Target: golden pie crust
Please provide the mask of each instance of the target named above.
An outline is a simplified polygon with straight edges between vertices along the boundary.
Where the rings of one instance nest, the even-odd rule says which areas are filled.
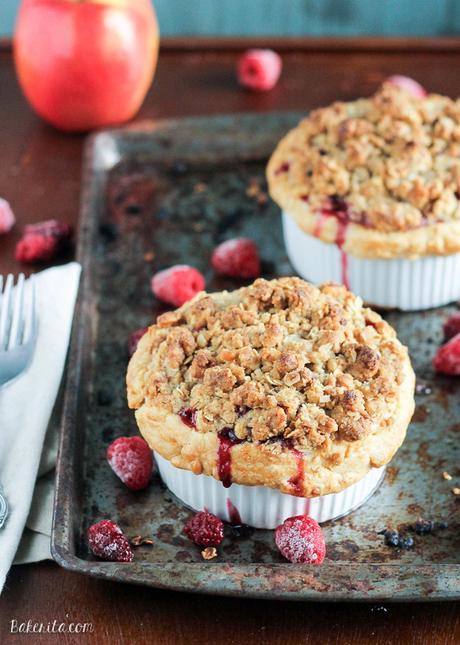
[[[324,211],[329,211],[335,200],[345,204],[347,227],[343,251],[359,258],[413,258],[437,255],[443,256],[460,252],[460,101],[434,94],[421,99],[391,84],[384,84],[373,97],[349,102],[339,102],[314,111],[281,140],[268,163],[267,174],[270,194],[286,213],[292,217],[303,231],[329,243],[337,241],[339,222],[336,217],[330,217],[319,227],[318,221]]]
[[[399,342],[393,329],[375,312],[363,306],[361,300],[341,286],[327,283],[318,288],[298,278],[290,277],[270,281],[259,279],[249,286],[235,291],[211,294],[201,293],[177,310],[163,314],[142,338],[129,364],[127,375],[128,404],[135,412],[139,429],[151,448],[170,461],[173,466],[219,479],[218,449],[220,432],[230,430],[236,442],[231,449],[232,482],[240,484],[272,487],[285,493],[311,497],[337,492],[361,479],[374,467],[381,467],[390,460],[403,441],[413,412],[415,379],[406,348]],[[185,412],[189,416],[193,412],[195,427],[191,427],[179,416]],[[298,479],[299,456],[304,470],[300,491]]]

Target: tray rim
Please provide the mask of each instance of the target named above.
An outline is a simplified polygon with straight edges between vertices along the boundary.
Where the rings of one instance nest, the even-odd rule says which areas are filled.
[[[75,555],[72,548],[72,509],[76,501],[69,491],[75,491],[76,468],[65,469],[63,463],[65,457],[71,466],[75,464],[77,434],[75,424],[77,417],[82,374],[88,363],[84,349],[90,330],[90,315],[91,273],[86,269],[90,261],[91,242],[96,223],[98,191],[101,181],[115,162],[97,173],[96,163],[107,141],[155,134],[180,125],[192,127],[211,121],[243,119],[258,121],[262,115],[255,113],[235,113],[211,116],[164,119],[97,132],[89,136],[84,147],[78,244],[76,256],[83,268],[73,325],[65,384],[64,404],[61,418],[51,541],[51,553],[54,560],[65,569],[100,578],[178,591],[220,595],[297,601],[408,602],[455,600],[460,598],[460,564],[452,563],[424,564],[420,565],[391,563],[326,563],[316,568],[287,564],[275,564],[187,563],[190,582],[184,584],[174,579],[184,569],[184,563],[119,563],[85,560]],[[268,581],[289,572],[295,580],[295,586],[289,590],[279,587],[263,588]],[[301,112],[266,112],[264,116],[298,118]],[[328,589],[340,569],[342,587]],[[222,586],[222,579],[226,579],[226,587]],[[247,577],[251,583],[245,587]]]

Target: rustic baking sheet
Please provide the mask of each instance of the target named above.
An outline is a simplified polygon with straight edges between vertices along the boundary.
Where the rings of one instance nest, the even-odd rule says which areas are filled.
[[[102,133],[89,139],[86,151],[78,257],[85,268],[71,347],[58,468],[52,547],[55,560],[68,569],[106,578],[164,588],[218,594],[300,600],[421,600],[450,599],[460,596],[459,497],[451,493],[459,478],[460,380],[434,377],[430,361],[441,338],[441,321],[453,307],[419,313],[386,315],[408,345],[420,384],[416,412],[405,443],[388,470],[381,488],[365,506],[341,520],[324,525],[328,559],[319,567],[286,564],[277,551],[270,531],[240,532],[229,527],[217,560],[203,561],[199,550],[181,534],[190,512],[166,490],[156,475],[148,490],[133,494],[113,474],[105,460],[105,448],[116,437],[137,432],[132,413],[127,409],[124,380],[127,361],[126,341],[132,331],[153,321],[165,308],[153,299],[148,285],[152,272],[176,263],[190,263],[205,273],[208,289],[236,288],[238,282],[215,277],[210,269],[210,252],[219,241],[236,236],[248,236],[258,241],[263,258],[264,277],[294,274],[284,251],[278,208],[266,198],[264,175],[265,160],[280,136],[299,120],[299,114],[227,116],[158,122],[139,131],[125,129]],[[135,562],[128,564],[97,562],[89,552],[84,535],[88,526],[105,517],[118,521],[128,536],[152,536],[153,544],[135,548]],[[414,535],[414,549],[398,549],[384,545],[381,530],[409,525],[421,517],[450,523],[447,529],[423,536]],[[442,477],[445,470],[454,477],[450,482]]]

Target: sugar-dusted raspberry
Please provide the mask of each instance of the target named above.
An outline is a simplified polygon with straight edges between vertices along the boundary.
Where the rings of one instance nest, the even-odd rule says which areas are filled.
[[[54,238],[49,236],[35,235],[24,235],[18,242],[16,246],[15,253],[16,260],[26,263],[44,262],[51,261],[57,254],[58,241]]]
[[[140,328],[135,331],[131,333],[128,339],[128,353],[130,357],[135,353],[138,344],[140,340],[148,330],[148,326],[143,328]]]
[[[257,246],[252,240],[244,238],[235,238],[224,242],[217,246],[213,252],[211,262],[214,269],[218,274],[231,277],[242,278],[255,278],[259,276],[261,271],[259,254]]]
[[[455,336],[460,333],[460,311],[450,316],[445,322],[443,326],[444,336],[444,340],[445,342],[449,340]]]
[[[9,203],[4,199],[0,197],[0,235],[9,232],[14,225],[16,220],[13,212]]]
[[[224,533],[224,524],[219,518],[207,511],[201,511],[194,515],[185,525],[184,531],[188,538],[196,544],[203,547],[213,546],[217,546],[223,541]]]
[[[255,91],[266,91],[272,89],[277,83],[281,73],[282,67],[282,61],[280,56],[272,50],[268,49],[249,49],[239,58],[237,73],[239,82],[242,86]]]
[[[151,282],[151,287],[153,292],[156,297],[165,302],[178,307],[188,301],[205,288],[205,280],[203,275],[196,269],[187,265],[175,265],[154,275]]]
[[[289,518],[281,525],[276,528],[275,533],[275,542],[282,555],[288,560],[295,563],[305,563],[318,565],[322,563],[324,559],[326,551],[326,547],[322,531],[318,523],[308,516],[302,515]]]
[[[454,376],[460,376],[460,333],[458,333],[446,343],[439,348],[433,360],[433,366],[436,372],[443,374]]]
[[[109,520],[103,520],[89,527],[87,534],[89,546],[93,554],[97,557],[108,561],[125,562],[129,562],[133,561],[133,553],[130,545],[128,541],[117,524]]]
[[[132,490],[140,490],[146,488],[150,481],[152,472],[153,464],[152,452],[147,443],[143,438],[137,436],[133,437],[121,437],[112,442],[107,449],[107,459],[112,469],[125,485]]]
[[[424,87],[415,80],[409,77],[401,75],[394,75],[387,78],[386,82],[405,90],[409,93],[418,98],[423,98],[427,96],[427,92]]]
[[[54,220],[49,220],[39,223],[26,226],[22,237],[16,245],[15,257],[19,261],[27,263],[44,262],[48,262],[68,250],[73,234],[73,230],[71,226],[65,223]]]

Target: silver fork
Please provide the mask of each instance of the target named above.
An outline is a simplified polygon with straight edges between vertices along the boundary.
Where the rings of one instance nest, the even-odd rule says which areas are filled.
[[[15,287],[13,275],[9,274],[5,279],[0,275],[0,388],[20,375],[28,366],[33,355],[37,334],[37,318],[34,280],[33,275],[29,280],[25,280],[24,274],[20,274]],[[0,530],[5,523],[8,513],[8,505],[0,484]]]

